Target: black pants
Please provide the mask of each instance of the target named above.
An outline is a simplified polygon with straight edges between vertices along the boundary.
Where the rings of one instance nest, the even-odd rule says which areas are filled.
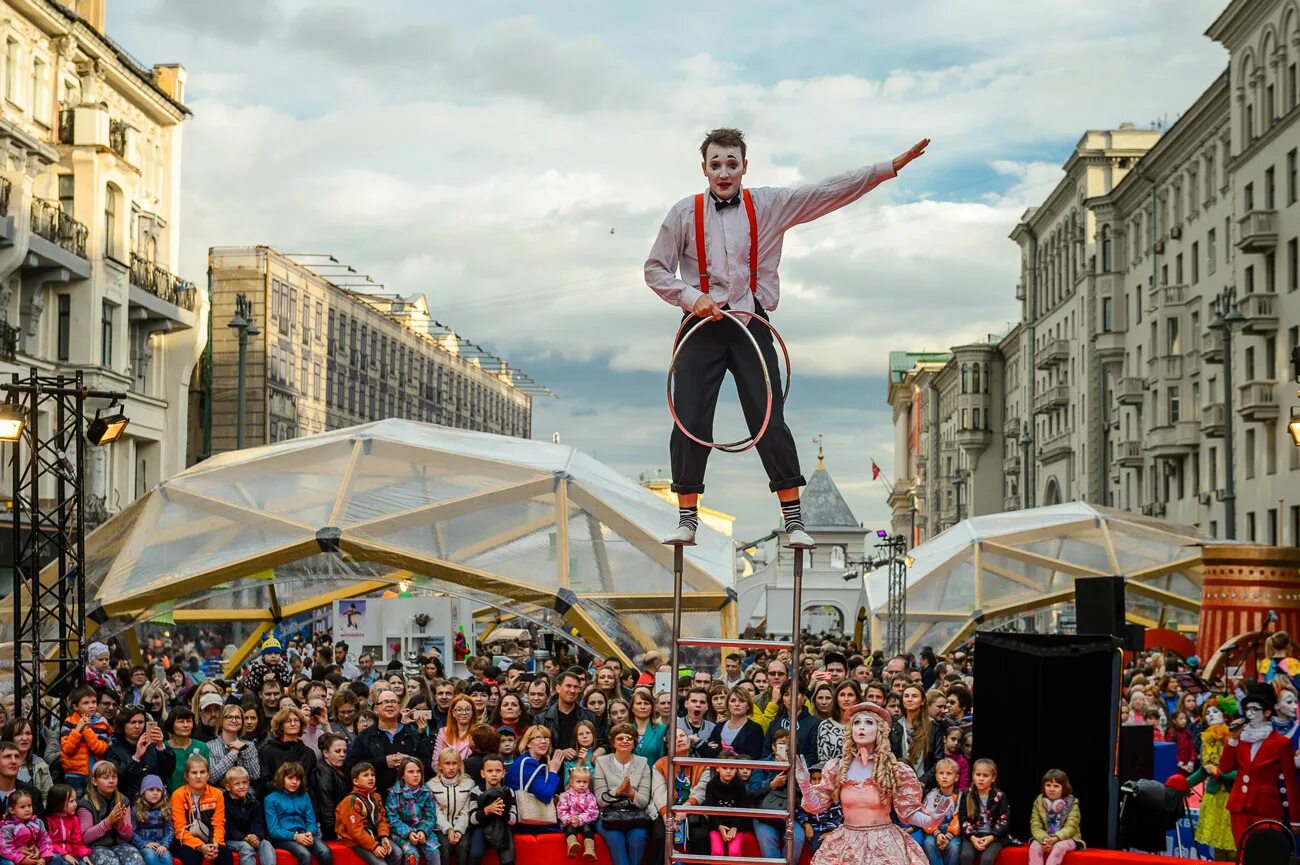
[[[695,318],[686,331],[692,334],[676,361],[674,403],[680,421],[695,436],[706,441],[713,440],[713,423],[718,395],[725,373],[731,371],[750,435],[756,434],[762,424],[766,402],[766,390],[752,343],[732,321]],[[771,332],[762,324],[749,319],[747,327],[758,344],[771,381],[773,401],[768,429],[755,447],[769,478],[772,492],[804,485],[794,440],[784,418],[784,398],[775,345]],[[675,424],[669,441],[674,493],[704,493],[704,474],[711,449],[689,440]],[[758,311],[766,319],[767,312]]]
[[[577,826],[567,825],[563,827],[563,833],[566,837],[573,836],[585,839],[594,839],[596,832],[596,825],[594,822]]]
[[[962,843],[959,855],[961,865],[994,865],[998,856],[1004,845],[1001,841],[992,841],[982,852],[975,849],[969,838],[962,838]]]
[[[204,865],[205,861],[200,851],[174,841],[170,846],[170,853],[183,865]],[[217,855],[213,865],[233,865],[232,851],[226,845],[219,845]]]

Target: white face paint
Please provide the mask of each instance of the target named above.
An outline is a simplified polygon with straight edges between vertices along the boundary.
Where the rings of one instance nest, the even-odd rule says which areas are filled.
[[[1288,690],[1283,690],[1278,698],[1277,709],[1278,714],[1283,718],[1289,720],[1295,720],[1297,717],[1298,699],[1295,692]]]
[[[860,712],[852,718],[852,741],[859,746],[871,745],[876,742],[878,735],[878,723],[874,715],[869,712]]]
[[[726,147],[711,143],[706,151],[706,157],[703,163],[703,171],[708,179],[711,191],[720,199],[730,199],[740,191],[741,179],[747,170],[747,160],[743,158],[739,147]]]
[[[1206,708],[1204,712],[1204,719],[1207,725],[1224,724],[1224,715],[1218,707],[1212,706]]]

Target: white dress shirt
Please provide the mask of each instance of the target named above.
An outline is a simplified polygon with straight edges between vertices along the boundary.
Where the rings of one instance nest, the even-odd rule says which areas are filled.
[[[809,222],[852,203],[883,181],[895,176],[891,160],[836,175],[821,182],[793,188],[765,187],[750,189],[758,224],[758,302],[764,310],[776,310],[780,297],[779,267],[785,231],[798,224]],[[707,193],[704,202],[705,241],[711,299],[719,306],[728,305],[735,310],[754,311],[749,264],[750,229],[744,203],[718,210]],[[694,220],[694,195],[677,202],[667,215],[644,267],[646,284],[667,302],[689,312],[701,295]]]

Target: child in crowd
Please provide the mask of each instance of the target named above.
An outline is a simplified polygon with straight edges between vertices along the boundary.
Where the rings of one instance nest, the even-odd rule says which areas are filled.
[[[960,865],[973,865],[978,859],[979,865],[993,865],[1009,834],[1009,806],[1004,793],[996,786],[997,769],[993,759],[979,758],[972,765],[972,787],[963,793],[958,805],[958,812],[963,840],[960,853]]]
[[[1182,774],[1189,775],[1195,770],[1197,759],[1196,743],[1193,732],[1190,728],[1189,716],[1186,710],[1179,709],[1174,712],[1171,723],[1171,727],[1168,739],[1175,744],[1176,765]]]
[[[227,844],[238,858],[238,865],[276,865],[275,850],[269,839],[262,803],[251,790],[251,780],[248,772],[243,766],[235,766],[228,770],[223,778]]]
[[[160,777],[156,775],[146,775],[141,783],[140,792],[136,799],[133,812],[134,830],[132,842],[141,855],[146,865],[172,865],[170,846],[174,838],[174,834],[170,803],[167,799],[167,791]]]
[[[391,833],[383,801],[376,791],[376,775],[373,765],[364,761],[356,764],[351,771],[353,790],[339,805],[335,817],[335,828],[338,839],[349,847],[367,865],[399,865],[401,856],[389,837]]]
[[[90,856],[94,865],[144,865],[144,860],[132,843],[134,832],[130,805],[125,796],[118,791],[118,769],[111,761],[101,761],[93,766],[85,795],[79,802],[78,813],[83,840],[91,849]]]
[[[478,788],[465,773],[463,759],[458,749],[449,747],[442,750],[437,756],[437,772],[427,785],[431,791],[435,812],[437,842],[441,850],[442,858],[450,865],[453,859],[461,865],[468,861],[471,842],[469,827],[474,806],[474,795]]]
[[[80,794],[87,789],[88,778],[94,765],[108,750],[112,729],[107,720],[97,713],[98,699],[95,691],[88,687],[78,687],[69,696],[69,704],[74,707],[72,713],[62,722],[60,743],[62,764],[65,782]]]
[[[516,735],[514,730],[510,727],[503,725],[497,729],[500,737],[499,753],[507,767],[514,762],[516,743]]]
[[[7,803],[8,816],[0,823],[0,857],[14,865],[47,865],[55,856],[50,837],[43,822],[35,814],[34,796],[29,790],[17,789],[10,794]]]
[[[952,758],[944,757],[936,763],[934,771],[934,787],[927,791],[921,808],[928,814],[939,814],[950,811],[954,814],[949,823],[928,829],[917,829],[912,835],[922,846],[931,865],[958,865],[961,845],[959,820],[956,816],[958,765]]]
[[[965,740],[968,734],[959,726],[952,726],[944,735],[943,746],[945,758],[953,761],[957,767],[958,773],[955,789],[959,793],[969,787],[970,779],[970,765],[969,760],[965,753]]]
[[[796,816],[797,821],[802,824],[810,851],[815,852],[820,846],[822,839],[843,824],[843,811],[838,801],[839,791],[836,789],[834,803],[819,814],[812,815],[803,810],[801,806],[797,809]],[[818,763],[809,768],[811,783],[815,786],[820,783],[824,764]]]
[[[1069,851],[1082,848],[1083,844],[1079,834],[1080,813],[1077,800],[1072,794],[1072,788],[1066,772],[1058,769],[1051,769],[1046,772],[1042,780],[1042,795],[1036,800],[1031,813],[1030,828],[1033,839],[1029,845],[1029,865],[1059,865]]]
[[[277,769],[271,784],[273,790],[267,795],[264,808],[268,836],[274,847],[288,851],[296,861],[296,865],[310,865],[313,857],[319,865],[332,865],[332,853],[323,840],[320,825],[310,797],[304,788],[305,772],[301,764],[291,761],[283,764]]]
[[[47,828],[55,855],[62,857],[67,865],[90,865],[90,849],[82,839],[80,822],[77,816],[77,800],[76,791],[68,784],[56,784],[50,790],[46,798]]]
[[[226,845],[224,797],[221,790],[210,785],[207,760],[196,753],[187,759],[184,774],[185,784],[172,793],[171,804],[174,836],[171,848],[172,855],[183,865],[233,865],[232,850]]]
[[[437,840],[438,812],[432,789],[424,784],[423,766],[418,759],[406,758],[398,769],[399,779],[389,791],[386,801],[387,813],[393,837],[397,841],[403,865],[439,865],[440,859]],[[468,800],[465,807],[464,825],[468,827]],[[468,854],[468,839],[465,845]]]
[[[561,774],[561,784],[567,789],[570,775],[573,770],[580,767],[587,769],[589,777],[594,771],[594,761],[598,753],[596,748],[597,734],[594,724],[590,721],[582,720],[575,725],[574,732],[574,757],[567,759],[562,763]]]
[[[515,851],[511,827],[517,822],[518,814],[513,791],[505,786],[506,767],[504,759],[497,753],[484,758],[482,766],[484,789],[477,797],[471,816],[471,825],[480,827],[485,848],[497,850],[500,865],[515,865]]]
[[[566,837],[567,853],[569,858],[576,858],[584,845],[589,853],[588,859],[595,859],[594,841],[596,821],[599,817],[599,807],[594,794],[591,790],[592,772],[586,765],[577,765],[568,769],[566,760],[566,768],[569,778],[567,787],[558,797],[556,807],[558,821]],[[588,721],[579,722],[579,729],[584,724],[590,725]]]
[[[736,768],[722,763],[706,783],[704,793],[704,805],[716,808],[744,808],[748,806],[748,794]],[[742,855],[741,832],[749,829],[750,819],[735,815],[715,815],[708,818],[711,853],[714,857],[737,857]]]

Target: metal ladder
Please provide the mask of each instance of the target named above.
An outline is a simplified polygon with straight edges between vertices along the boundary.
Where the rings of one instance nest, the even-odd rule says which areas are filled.
[[[684,544],[671,544],[674,549],[674,594],[670,688],[673,719],[667,737],[667,772],[668,807],[677,819],[685,819],[691,815],[722,816],[740,813],[752,819],[785,820],[784,858],[753,856],[724,857],[722,861],[750,865],[787,865],[794,862],[795,814],[797,789],[793,769],[797,749],[799,694],[798,679],[803,573],[805,553],[814,547],[786,547],[794,552],[793,579],[793,609],[790,640],[747,640],[739,638],[682,638],[681,632],[684,556]],[[790,735],[787,746],[788,760],[750,760],[676,756],[677,709],[679,694],[679,651],[681,647],[749,648],[791,652],[788,681],[791,708]],[[786,772],[787,806],[785,810],[754,808],[725,808],[676,804],[676,771],[678,767],[704,766],[713,767],[724,764],[729,767]],[[673,843],[675,833],[665,831],[665,863],[715,863],[720,860],[711,855],[678,852]]]

